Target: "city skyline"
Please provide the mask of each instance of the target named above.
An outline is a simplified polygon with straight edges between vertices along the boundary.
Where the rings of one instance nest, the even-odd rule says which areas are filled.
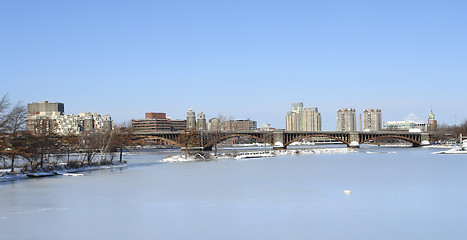
[[[382,118],[381,109],[365,109],[362,114],[358,114],[353,108],[342,108],[337,110],[337,120],[336,118],[337,128],[334,130],[343,131],[343,128],[352,131],[382,130]],[[146,125],[145,121],[159,119],[165,121],[174,122],[177,126],[177,131],[181,130],[179,125],[182,121],[186,123],[189,130],[195,128],[200,130],[207,129],[208,124],[207,119],[210,122],[215,119],[219,122],[219,117],[224,119],[224,123],[235,121],[250,121],[254,122],[256,127],[257,122],[253,119],[237,119],[225,116],[212,116],[207,118],[203,111],[197,112],[191,108],[187,112],[186,119],[177,119],[167,115],[167,113],[146,112],[144,118],[131,119],[124,122],[133,125],[136,121]],[[287,126],[283,129],[272,126],[268,123],[263,123],[278,130],[295,131],[321,131],[321,115],[316,107],[309,108],[305,108],[302,102],[293,102],[291,107],[292,112],[287,112],[285,122]],[[69,115],[64,113],[64,103],[52,102],[41,100],[40,102],[27,103],[28,117],[36,115],[39,117],[49,115]],[[414,123],[421,124],[421,126],[428,126],[429,129],[437,129],[437,120],[431,110],[426,122],[413,114],[410,114],[402,120],[390,120],[384,123],[390,124],[390,122],[404,122],[404,124]],[[169,131],[174,131],[169,129],[168,123],[160,122],[162,129]],[[341,111],[353,111],[352,115],[341,119],[344,115]],[[200,129],[197,123],[200,119],[204,123]],[[292,117],[291,113],[302,114],[304,115]],[[76,114],[72,112],[71,116],[77,116],[85,113]],[[315,127],[311,126],[313,121],[317,121]],[[299,125],[291,127],[292,122]],[[370,112],[378,113],[376,115],[370,114]],[[360,115],[360,120],[357,120],[357,115]],[[356,122],[361,121],[358,127]],[[307,128],[306,124],[311,124]],[[376,126],[367,127],[374,124]],[[328,131],[333,129],[324,129]],[[317,116],[312,115],[317,114]]]
[[[467,34],[463,29],[467,21],[467,3],[460,1],[412,3],[405,1],[392,1],[388,3],[365,1],[329,3],[250,1],[238,1],[230,3],[210,2],[130,2],[117,1],[107,4],[90,1],[70,2],[43,1],[39,2],[3,1],[0,5],[0,27],[5,35],[1,38],[0,78],[2,82],[2,94],[9,93],[12,103],[21,100],[24,104],[43,100],[66,103],[66,113],[92,112],[109,113],[116,123],[138,118],[148,111],[168,112],[173,118],[184,119],[187,109],[192,108],[203,112],[210,118],[220,114],[238,119],[254,119],[260,124],[269,123],[278,128],[285,128],[284,116],[293,101],[320,108],[323,130],[335,130],[335,111],[341,108],[354,108],[358,114],[369,108],[383,109],[383,121],[402,120],[412,113],[425,122],[432,108],[439,124],[459,124],[467,119],[467,113],[462,108],[462,93],[456,90],[466,88]]]

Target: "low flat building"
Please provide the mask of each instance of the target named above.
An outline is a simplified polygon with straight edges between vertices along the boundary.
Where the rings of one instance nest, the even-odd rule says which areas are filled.
[[[159,131],[166,132],[171,131],[170,123],[168,119],[138,119],[136,120],[132,120],[132,127],[133,131],[140,132],[148,132]]]
[[[175,120],[171,119],[170,121],[171,131],[185,131],[187,122],[186,120],[181,120],[177,119]]]
[[[257,123],[256,121],[248,120],[229,120],[231,121],[226,121],[221,123],[221,129],[224,131],[256,131],[257,129]]]
[[[186,128],[186,120],[173,120],[167,117],[165,113],[146,113],[144,119],[133,119],[131,124],[133,131],[138,132],[159,132],[180,131],[184,131]]]
[[[389,121],[383,124],[383,130],[394,131],[415,131],[416,129],[422,131],[427,131],[427,125],[426,123],[422,123],[410,121],[404,121]]]

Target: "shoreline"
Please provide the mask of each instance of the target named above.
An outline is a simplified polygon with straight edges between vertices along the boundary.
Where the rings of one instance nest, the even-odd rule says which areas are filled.
[[[94,166],[84,167],[82,168],[66,169],[47,171],[46,172],[42,171],[36,172],[35,173],[29,172],[19,172],[15,174],[8,173],[9,169],[3,171],[0,175],[0,184],[13,181],[30,179],[35,178],[49,177],[62,176],[84,176],[84,174],[76,174],[81,173],[93,171],[109,169],[118,168],[126,168],[128,163],[117,163],[112,165]]]

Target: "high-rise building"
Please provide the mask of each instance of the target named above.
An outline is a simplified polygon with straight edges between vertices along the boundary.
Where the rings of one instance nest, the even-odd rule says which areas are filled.
[[[356,118],[355,109],[351,108],[342,108],[337,110],[337,131],[356,131]]]
[[[366,131],[378,131],[382,130],[382,118],[381,109],[365,109],[363,113],[363,129]]]
[[[286,118],[286,131],[321,131],[321,115],[318,111],[318,108],[314,107],[310,108],[304,108],[303,103],[299,102],[300,103],[292,103],[291,111],[287,113]]]
[[[28,115],[34,115],[38,114],[47,115],[51,114],[55,112],[59,114],[59,115],[63,115],[64,113],[64,104],[62,103],[54,102],[42,101],[38,102],[40,103],[35,102],[27,104]]]

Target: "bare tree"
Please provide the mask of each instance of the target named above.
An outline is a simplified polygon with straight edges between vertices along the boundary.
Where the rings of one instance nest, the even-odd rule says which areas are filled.
[[[0,134],[5,134],[6,131],[7,133],[7,127],[9,118],[9,114],[7,113],[6,112],[10,106],[11,105],[7,94],[5,94],[0,101]]]
[[[462,124],[458,125],[439,125],[438,127],[433,133],[434,140],[439,141],[455,140],[459,140],[459,137],[461,133],[463,136],[467,136],[467,120],[465,120]]]
[[[4,157],[10,159],[11,163],[10,167],[13,174],[15,161],[18,156],[27,155],[26,145],[25,147],[22,140],[21,131],[24,130],[25,119],[27,112],[25,107],[19,102],[13,107],[9,111],[10,103],[7,95],[4,95],[0,101],[0,154]]]
[[[79,135],[78,146],[78,151],[84,155],[88,165],[91,166],[93,158],[97,152],[96,133],[96,132],[91,131],[87,131],[85,132],[84,132]]]
[[[185,148],[187,158],[190,153],[190,150],[195,147],[199,147],[200,145],[200,139],[198,135],[198,132],[194,130],[188,130],[188,129],[183,132],[183,133],[179,135],[179,140]]]
[[[116,151],[118,150],[119,152],[119,162],[122,162],[122,158],[123,152],[124,149],[129,150],[134,148],[138,142],[134,141],[133,139],[133,135],[132,128],[130,127],[125,123],[124,123],[112,130],[112,132],[114,135],[112,139],[112,149]]]
[[[35,144],[40,161],[40,168],[43,169],[44,167],[44,160],[49,163],[49,156],[53,153],[57,153],[60,148],[57,133],[56,135],[57,129],[57,124],[55,120],[48,118],[43,118],[39,119],[35,119],[33,123],[31,123],[32,127],[31,131],[34,136]]]
[[[91,166],[93,158],[99,153],[99,159],[101,162],[106,164],[108,160],[106,157],[116,151],[117,146],[115,145],[119,142],[118,138],[119,139],[117,131],[99,131],[91,131],[85,132],[80,134],[78,148],[80,152],[84,154],[89,166]],[[110,163],[112,162],[113,156],[111,156]]]

